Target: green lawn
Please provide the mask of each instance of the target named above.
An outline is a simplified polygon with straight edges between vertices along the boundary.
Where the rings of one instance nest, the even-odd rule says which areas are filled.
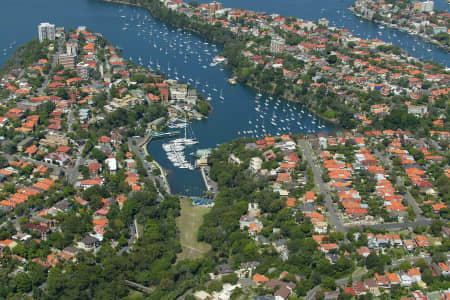
[[[126,300],[132,300],[143,299],[144,296],[143,293],[142,293],[138,291],[131,290],[129,294],[125,299]]]
[[[203,221],[203,216],[211,209],[200,207],[193,207],[191,199],[181,199],[181,210],[180,217],[177,218],[176,222],[178,227],[180,231],[180,240],[183,250],[178,256],[178,259],[183,259],[187,258],[192,259],[203,257],[211,248],[209,244],[197,241],[197,233]]]
[[[354,277],[363,276],[366,272],[367,274],[367,270],[366,269],[361,267],[357,267],[357,269],[353,272],[352,277]]]

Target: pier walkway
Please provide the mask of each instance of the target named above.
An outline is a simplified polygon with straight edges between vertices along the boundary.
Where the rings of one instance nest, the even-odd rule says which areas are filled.
[[[155,166],[159,169],[164,182],[164,185],[167,193],[170,194],[171,194],[170,186],[167,179],[167,175],[165,171],[158,162],[154,160],[152,163]]]
[[[217,183],[213,181],[209,178],[209,167],[205,167],[203,166],[199,168],[206,188],[208,192],[211,192],[213,196],[213,199],[215,199],[218,190]]]

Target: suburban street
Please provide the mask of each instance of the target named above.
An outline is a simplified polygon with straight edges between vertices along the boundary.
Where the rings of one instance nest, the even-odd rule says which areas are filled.
[[[205,184],[207,188],[207,190],[206,195],[211,194],[213,199],[215,200],[217,195],[219,191],[217,182],[213,181],[209,176],[210,168],[209,166],[205,167],[201,167],[200,170],[200,171],[202,174],[203,180],[206,181]]]
[[[313,158],[309,143],[304,140],[299,140],[299,143],[308,163],[311,168],[314,175],[314,180],[315,186],[319,188],[321,194],[325,195],[325,205],[329,213],[332,224],[338,232],[339,231],[345,232],[349,229],[342,224],[336,211],[336,209],[330,196],[327,188],[324,183],[322,179],[322,171],[320,167],[318,167]]]
[[[118,251],[119,256],[120,255],[124,252],[129,252],[130,249],[135,242],[139,237],[139,235],[137,229],[137,223],[136,216],[131,223],[130,226],[130,237],[126,246],[125,246]]]
[[[422,216],[422,211],[410,193],[407,188],[405,195],[405,199],[409,202],[407,203],[413,208],[414,212],[416,215],[416,220],[424,219],[423,214]],[[377,158],[381,159],[384,164],[389,167],[389,172],[392,172],[393,168],[391,162],[386,156],[386,155],[377,149],[375,147],[375,154],[379,157]],[[401,177],[397,177],[397,181],[401,186],[405,186],[402,178]]]
[[[428,264],[432,264],[432,260],[431,256],[425,256],[423,257],[413,257],[396,260],[392,261],[392,263],[391,264],[386,266],[385,269],[385,270],[389,270],[391,268],[396,268],[398,267],[404,262],[414,263],[421,259],[426,260],[424,261]]]
[[[314,288],[309,291],[308,292],[306,296],[305,295],[305,300],[314,300],[316,295],[317,291],[319,291],[321,287],[320,285],[316,285]]]
[[[397,231],[409,228],[413,228],[419,226],[423,226],[430,225],[432,221],[424,219],[420,219],[422,220],[411,221],[413,222],[392,223],[384,223],[378,224],[364,225],[352,226],[348,226],[348,228],[355,227],[370,229],[385,229],[393,231]]]
[[[425,256],[423,257],[414,257],[404,258],[397,260],[393,260],[391,264],[385,266],[385,270],[386,272],[390,269],[399,267],[405,261],[410,263],[414,263],[423,258],[427,264],[431,264],[433,259],[429,256]],[[307,293],[304,300],[314,300],[317,292],[320,290],[321,286],[317,285]],[[356,275],[357,270],[353,273],[351,277],[353,282],[360,281],[363,276],[367,274],[367,270],[365,269],[361,272]],[[348,277],[336,280],[336,285],[339,287],[343,287],[347,286],[350,278]]]
[[[166,191],[166,192],[170,193],[170,188],[162,177],[162,172],[160,176],[156,176],[152,174],[152,169],[150,166],[150,164],[145,157],[145,155],[142,150],[137,145],[141,143],[139,143],[139,139],[131,138],[128,141],[128,145],[131,152],[135,153],[141,160],[143,164],[147,171],[148,175],[153,181],[156,186],[156,181],[158,181],[161,187],[162,185]],[[162,201],[163,198],[161,193],[158,189],[159,196],[158,197],[158,202]],[[134,140],[137,143],[133,143]],[[165,170],[159,170],[163,172]]]
[[[78,166],[83,164],[86,158],[82,158],[80,154],[72,167],[66,166],[61,167],[61,166],[43,161],[37,160],[21,155],[22,156],[14,155],[10,155],[0,151],[0,155],[2,155],[10,162],[15,160],[19,160],[37,165],[43,165],[49,168],[53,169],[53,173],[60,174],[65,174],[70,184],[75,184],[78,179],[79,174],[78,170]],[[82,152],[83,146],[80,151],[80,153]]]
[[[0,151],[0,154],[8,160],[8,162],[11,162],[15,160],[22,160],[22,161],[31,163],[39,165],[43,165],[49,168],[51,168],[58,172],[63,171],[64,171],[68,168],[64,167],[62,167],[43,161],[36,160],[25,156],[11,155]]]
[[[416,220],[411,222],[393,223],[385,223],[365,225],[364,224],[347,226],[343,225],[336,211],[336,209],[330,196],[327,188],[322,179],[322,170],[318,163],[314,162],[311,146],[306,140],[299,140],[298,143],[300,146],[308,163],[311,168],[314,175],[314,181],[316,186],[325,197],[325,205],[329,213],[331,223],[337,231],[347,232],[350,228],[382,229],[386,229],[394,231],[409,228],[413,228],[417,226],[425,226],[431,224],[431,221],[424,218],[421,211],[413,197],[407,192],[405,197],[413,208],[416,214]],[[383,160],[383,156],[379,156]]]

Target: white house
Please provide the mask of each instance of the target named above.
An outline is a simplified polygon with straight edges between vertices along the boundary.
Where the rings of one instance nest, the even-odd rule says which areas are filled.
[[[232,153],[229,157],[229,158],[228,162],[234,164],[240,165],[242,162],[238,157],[233,154]]]
[[[404,287],[410,287],[412,285],[413,281],[411,277],[407,274],[405,273],[400,276],[401,282],[401,286]]]
[[[114,157],[110,157],[105,160],[105,162],[109,170],[115,172],[113,171],[117,171],[117,161]]]
[[[98,247],[100,243],[100,240],[93,236],[90,235],[86,235],[79,243],[78,241],[77,247],[80,249],[86,250],[90,250],[94,249]]]
[[[259,171],[261,169],[262,165],[262,159],[258,157],[253,157],[250,159],[250,163],[249,167],[251,171],[255,173]]]
[[[68,154],[60,153],[48,153],[44,158],[45,163],[56,164],[62,167],[70,161],[70,156],[66,155]]]

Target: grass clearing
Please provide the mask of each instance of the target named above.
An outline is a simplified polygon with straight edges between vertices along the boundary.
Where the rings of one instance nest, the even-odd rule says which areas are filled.
[[[128,300],[134,300],[143,299],[144,295],[144,294],[138,291],[132,290],[131,290],[129,294],[125,299]]]
[[[183,250],[178,256],[178,260],[189,258],[190,259],[194,259],[202,257],[211,250],[211,246],[206,243],[197,241],[197,234],[200,227],[203,222],[203,217],[211,208],[194,207],[191,200],[187,198],[183,198],[180,203],[181,209],[180,216],[176,220],[177,226],[180,232],[180,240]]]
[[[357,267],[357,269],[353,272],[352,277],[356,277],[363,276],[366,272],[367,274],[367,270],[366,269],[361,267]]]
[[[139,223],[137,223],[137,227],[136,230],[139,237],[142,237],[142,233],[144,232],[144,225]]]

